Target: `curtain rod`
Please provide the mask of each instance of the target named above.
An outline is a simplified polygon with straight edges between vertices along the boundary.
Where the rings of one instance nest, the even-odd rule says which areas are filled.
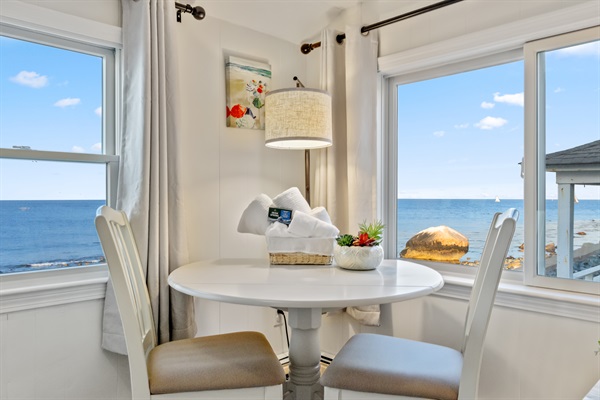
[[[443,0],[443,1],[429,5],[413,11],[369,25],[363,26],[360,33],[365,34],[372,30],[380,28],[406,19],[432,11],[455,3],[463,1],[464,0]],[[317,42],[315,43],[306,43],[301,46],[301,52],[304,54],[309,54],[312,50],[321,46],[321,42]],[[344,32],[336,36],[336,40],[340,45],[346,37]]]
[[[192,7],[190,4],[182,4],[175,1],[175,7],[178,11],[177,12],[177,22],[181,22],[181,15],[182,11],[185,13],[191,13],[194,18],[198,20],[204,19],[206,15],[205,9],[203,7],[199,6]]]

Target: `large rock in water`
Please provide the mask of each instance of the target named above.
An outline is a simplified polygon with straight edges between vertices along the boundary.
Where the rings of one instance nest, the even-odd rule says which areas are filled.
[[[453,229],[446,226],[437,226],[428,228],[419,232],[407,241],[405,249],[400,254],[401,257],[405,258],[452,262],[457,262],[469,251],[469,241],[465,236]]]

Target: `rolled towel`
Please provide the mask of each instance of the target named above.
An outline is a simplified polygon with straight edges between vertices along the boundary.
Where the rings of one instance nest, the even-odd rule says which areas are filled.
[[[315,207],[307,214],[329,224],[332,224],[332,221],[327,211],[324,207]]]
[[[248,233],[260,235],[265,235],[266,230],[272,224],[268,219],[268,209],[273,203],[272,199],[265,194],[261,194],[252,201],[244,211],[240,219],[237,230],[241,233]]]
[[[296,236],[302,237],[325,238],[333,238],[339,235],[339,230],[333,225],[322,221],[301,211],[296,211],[288,228],[288,232]]]
[[[274,222],[266,229],[265,236],[270,237],[279,237],[292,238],[296,238],[298,237],[292,234],[288,231],[288,227],[287,225],[280,222]]]
[[[273,204],[278,208],[288,209],[294,211],[298,210],[307,213],[311,212],[311,208],[306,200],[297,187],[292,187],[281,193],[274,198],[273,199]]]
[[[274,237],[266,236],[267,246],[268,253],[292,253],[301,252],[299,253],[326,255],[333,255],[335,238],[302,238]]]

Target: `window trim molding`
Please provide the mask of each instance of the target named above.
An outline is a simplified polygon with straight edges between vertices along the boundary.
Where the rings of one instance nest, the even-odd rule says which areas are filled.
[[[102,164],[115,163],[119,163],[119,156],[115,155],[105,154],[81,153],[38,150],[14,149],[0,148],[0,158],[7,159],[27,160],[46,161],[80,162],[87,163],[97,163]]]
[[[526,42],[598,25],[598,1],[592,0],[584,3],[509,23],[499,26],[434,43],[378,58],[379,71],[385,77],[416,72],[446,66],[450,64],[491,57],[497,54],[513,51],[520,51]]]
[[[102,47],[120,49],[122,48],[122,28],[76,16],[67,14],[54,10],[15,0],[3,2],[0,12],[0,24],[4,24],[18,28],[66,39]]]
[[[78,267],[0,275],[0,315],[8,313],[77,302],[100,299],[104,299],[108,277],[108,269],[105,263],[94,266]]]

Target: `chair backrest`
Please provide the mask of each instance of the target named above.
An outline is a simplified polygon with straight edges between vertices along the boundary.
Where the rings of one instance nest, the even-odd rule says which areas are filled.
[[[123,326],[128,354],[133,398],[150,398],[146,359],[149,352],[155,347],[157,342],[151,306],[144,273],[131,227],[124,212],[115,210],[107,206],[101,206],[97,212],[95,223],[97,231],[108,266]]]
[[[459,392],[459,399],[477,399],[477,391],[484,341],[505,260],[514,234],[517,220],[519,215],[516,209],[512,208],[502,213],[495,213],[488,234],[471,294],[465,324],[464,339],[462,351],[464,359]]]

